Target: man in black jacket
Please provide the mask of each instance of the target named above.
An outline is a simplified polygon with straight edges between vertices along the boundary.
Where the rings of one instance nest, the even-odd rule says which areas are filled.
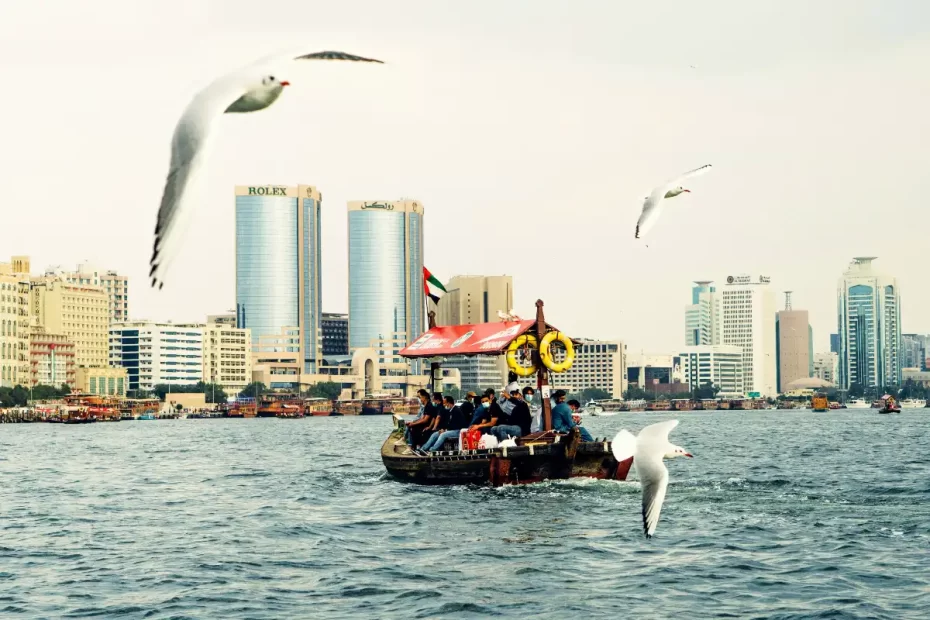
[[[466,427],[467,421],[460,408],[456,406],[452,397],[446,395],[437,423],[437,429],[427,441],[423,445],[419,453],[423,454],[440,450],[448,439],[457,439],[461,429]]]

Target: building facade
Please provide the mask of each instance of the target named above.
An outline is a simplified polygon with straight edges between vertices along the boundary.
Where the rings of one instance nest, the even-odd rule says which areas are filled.
[[[396,353],[425,331],[425,299],[423,275],[423,226],[424,206],[418,201],[405,199],[394,201],[353,201],[348,203],[349,349],[375,347],[383,363],[406,363]]]
[[[840,339],[839,334],[830,334],[830,351],[839,354],[840,348]]]
[[[443,295],[437,307],[437,325],[457,325],[495,322],[499,321],[498,312],[509,313],[514,308],[512,276],[456,275],[446,285],[447,294]]]
[[[111,366],[126,368],[127,374],[127,390],[150,392],[158,384],[175,385],[189,385],[203,380],[203,326],[194,324],[157,323],[149,321],[137,321],[114,324],[110,329],[109,348]]]
[[[720,344],[721,338],[720,312],[721,314],[720,298],[712,281],[695,281],[692,290],[692,303],[685,308],[685,346],[714,345]]]
[[[26,384],[29,380],[30,358],[29,347],[30,297],[29,259],[25,257],[13,257],[10,263],[0,263],[0,387],[13,387]]]
[[[763,276],[755,278],[745,275],[727,277],[727,282],[721,292],[722,323],[721,328],[722,344],[740,347],[743,352],[743,385],[746,395],[751,398],[774,397],[777,393],[777,377],[775,323],[775,298],[770,286],[770,278]]]
[[[128,372],[126,367],[110,367],[108,368],[78,368],[76,372],[75,388],[78,392],[103,396],[126,397],[128,387]]]
[[[658,390],[658,386],[670,386],[663,389],[664,393],[670,391],[675,384],[680,383],[683,379],[680,356],[674,355],[635,353],[629,353],[625,359],[627,379],[627,387],[636,387],[649,390]]]
[[[895,385],[900,384],[902,377],[900,302],[900,292],[896,279],[876,272],[871,266],[876,257],[856,257],[839,280],[837,294],[838,311],[840,386],[846,389],[855,384],[865,387]]]
[[[817,353],[814,355],[812,376],[835,385],[837,384],[839,371],[839,358],[837,353],[836,352]]]
[[[911,334],[902,334],[902,368],[907,368],[923,370],[927,370],[927,354],[929,337],[925,335]]]
[[[321,321],[322,339],[322,350],[324,356],[343,355],[349,355],[349,321],[348,314],[334,313],[327,313],[323,312]]]
[[[76,348],[73,342],[66,335],[52,333],[40,326],[31,326],[29,333],[29,357],[30,367],[29,386],[46,385],[57,387],[67,385],[72,389],[77,389],[76,376]]]
[[[88,263],[77,264],[77,269],[72,272],[67,272],[57,268],[51,268],[46,271],[46,276],[57,277],[71,284],[91,286],[98,286],[104,289],[108,299],[109,319],[110,323],[129,321],[129,296],[128,277],[119,275],[116,271],[109,270],[104,271]]]
[[[799,379],[810,377],[813,365],[812,342],[808,311],[786,309],[776,313],[776,336],[777,388],[779,393],[784,392],[787,385]]]
[[[464,392],[473,391],[478,394],[489,388],[499,389],[505,384],[504,380],[505,376],[502,372],[497,360],[493,356],[477,355],[475,356],[462,356],[450,357],[443,360],[442,367],[458,369],[461,383],[461,388]]]
[[[87,367],[106,367],[108,363],[108,334],[110,318],[109,300],[104,288],[98,285],[69,283],[56,276],[47,276],[33,280],[31,290],[31,313],[48,333],[65,335],[75,345],[75,365]]]
[[[299,336],[298,375],[302,372],[314,372],[322,354],[320,325],[321,317],[321,195],[314,186],[300,185],[295,187],[281,186],[235,186],[236,239],[236,305],[237,327],[250,329],[253,346],[263,338],[277,336],[284,330],[298,330]]]
[[[682,366],[683,382],[687,384],[692,391],[710,384],[719,388],[720,392],[730,394],[741,394],[745,392],[743,382],[743,350],[739,347],[731,345],[698,345],[684,347],[680,354]]]
[[[621,341],[607,341],[582,339],[580,344],[575,346],[575,360],[570,368],[564,372],[552,374],[553,386],[577,393],[589,388],[600,389],[610,394],[612,398],[622,398],[627,385],[626,347]]]
[[[250,329],[236,327],[236,315],[217,315],[208,317],[208,322],[203,328],[203,382],[221,385],[230,394],[235,394],[241,391],[252,382],[253,354]]]

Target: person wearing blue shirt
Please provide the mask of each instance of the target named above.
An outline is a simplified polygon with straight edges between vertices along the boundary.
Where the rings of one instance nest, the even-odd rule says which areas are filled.
[[[553,399],[557,403],[552,410],[552,430],[562,433],[569,433],[574,426],[578,426],[581,436],[582,441],[593,441],[591,434],[582,426],[576,425],[572,417],[572,409],[565,403],[566,395],[565,390],[557,390],[553,395]]]

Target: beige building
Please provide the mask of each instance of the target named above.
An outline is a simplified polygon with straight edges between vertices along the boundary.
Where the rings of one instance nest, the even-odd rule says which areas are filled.
[[[456,325],[495,322],[499,320],[498,311],[508,313],[513,309],[513,283],[512,276],[503,275],[499,276],[459,275],[453,277],[446,285],[447,293],[440,299],[437,309],[437,325]]]
[[[788,385],[797,380],[810,377],[813,362],[812,358],[809,319],[807,311],[787,309],[776,313],[778,379],[778,389],[779,393],[783,392]]]
[[[78,368],[75,373],[75,384],[74,389],[82,393],[106,396],[114,396],[125,397],[128,389],[128,372],[126,368],[118,367],[110,367],[108,368]]]
[[[10,263],[0,263],[0,387],[14,387],[18,384],[24,385],[28,382],[29,368],[29,257],[13,256]]]
[[[108,335],[110,314],[108,297],[103,287],[89,284],[71,284],[51,275],[33,280],[31,295],[31,313],[49,333],[64,334],[75,346],[76,365],[88,367],[107,367],[109,354]]]
[[[839,360],[837,352],[828,352],[824,353],[817,353],[814,355],[812,376],[836,385],[839,377]]]
[[[578,393],[587,388],[601,389],[607,392],[614,398],[621,398],[626,388],[627,371],[625,345],[619,341],[583,340],[575,348],[575,361],[567,371],[559,373],[552,373],[553,386],[564,389],[573,393]],[[565,356],[556,355],[558,360]]]
[[[80,263],[74,272],[66,272],[56,268],[46,270],[46,276],[55,276],[71,284],[95,286],[101,286],[108,296],[109,323],[129,321],[128,290],[128,280],[126,276],[122,276],[111,270],[103,271],[88,263]]]
[[[213,383],[223,386],[228,394],[234,396],[252,382],[252,361],[251,330],[247,328],[236,328],[236,315],[210,315],[203,331],[203,382]]]
[[[77,388],[75,369],[75,346],[65,334],[53,333],[38,325],[33,325],[29,331],[29,342],[30,386],[45,385],[59,387],[66,384],[73,390]]]

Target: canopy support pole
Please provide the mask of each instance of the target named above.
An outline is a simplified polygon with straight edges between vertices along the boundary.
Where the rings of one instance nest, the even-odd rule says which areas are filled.
[[[541,356],[538,349],[533,350],[534,359],[537,369],[537,391],[541,394],[542,400],[542,431],[548,431],[552,430],[552,412],[550,398],[550,391],[548,388],[548,374],[546,366],[542,362]],[[542,300],[537,300],[535,304],[536,306],[536,331],[537,343],[541,342],[546,333],[546,325],[543,310],[544,304]]]

